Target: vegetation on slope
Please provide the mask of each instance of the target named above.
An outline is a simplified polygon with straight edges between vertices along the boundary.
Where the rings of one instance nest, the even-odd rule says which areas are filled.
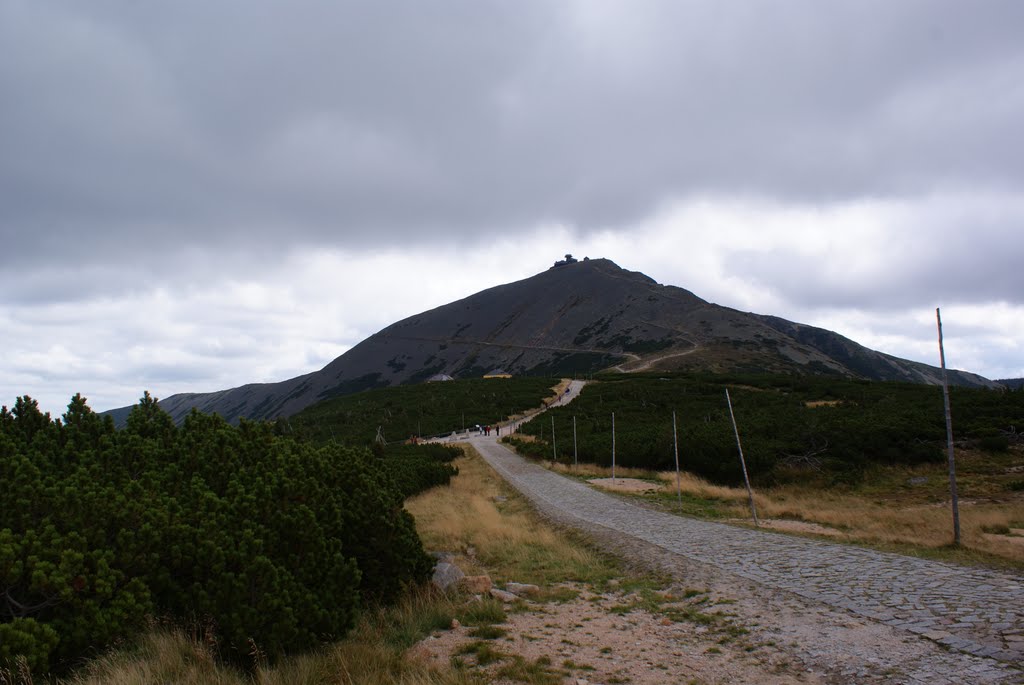
[[[568,406],[551,409],[559,459],[572,462],[574,419],[578,460],[610,466],[612,456],[612,417],[614,413],[617,465],[660,470],[674,467],[672,413],[676,411],[680,454],[684,468],[717,483],[741,483],[742,475],[724,391],[729,388],[750,476],[762,484],[805,479],[808,473],[825,474],[824,485],[859,482],[869,464],[910,465],[944,459],[945,429],[941,389],[917,384],[851,380],[833,377],[732,375],[641,376],[608,376],[586,387],[581,396]],[[1016,427],[1024,426],[1024,392],[959,388],[951,389],[954,426],[959,441],[985,450],[1002,451],[1021,439]],[[552,455],[550,418],[525,424],[521,431],[540,441],[521,445],[524,450],[546,458]]]
[[[435,485],[445,485],[457,471],[450,462],[462,453],[459,448],[430,444],[412,444],[412,438],[429,437],[479,425],[493,424],[513,414],[539,407],[558,379],[530,377],[501,379],[473,379],[376,389],[322,401],[291,417],[276,421],[275,432],[312,445],[344,444],[349,446],[370,447],[405,498]]]
[[[335,440],[348,444],[369,445],[375,441],[379,427],[386,442],[402,441],[414,436],[434,436],[480,425],[493,424],[514,414],[539,407],[559,379],[540,377],[516,377],[504,379],[474,379],[401,386],[371,390],[319,402],[288,418],[278,421],[278,432],[320,442]]]
[[[11,411],[0,409],[0,613],[0,669],[21,657],[32,672],[62,671],[87,654],[135,633],[151,616],[166,616],[183,623],[209,623],[221,656],[244,661],[253,650],[271,660],[343,635],[353,626],[360,603],[395,600],[410,585],[427,578],[432,565],[403,506],[404,494],[372,452],[336,444],[316,445],[274,435],[271,425],[243,423],[235,429],[218,417],[192,413],[179,428],[147,393],[119,432],[110,419],[97,416],[77,394],[60,420],[52,420],[28,397],[19,398]]]

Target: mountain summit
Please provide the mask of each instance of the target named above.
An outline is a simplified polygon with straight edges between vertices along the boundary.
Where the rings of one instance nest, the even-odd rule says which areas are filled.
[[[624,372],[648,370],[715,370],[830,374],[878,380],[897,380],[935,384],[941,382],[940,369],[873,351],[830,331],[712,304],[681,288],[662,285],[643,274],[623,269],[607,259],[576,260],[568,256],[546,271],[520,281],[487,289],[458,301],[406,318],[366,339],[319,371],[278,383],[252,384],[211,393],[173,395],[159,404],[179,421],[193,406],[204,412],[217,412],[229,420],[286,417],[317,401],[374,387],[421,382],[441,373],[453,377],[478,377],[498,369],[515,375],[532,374],[570,375],[612,369]],[[952,370],[949,381],[962,385],[993,386],[993,382],[973,374]]]

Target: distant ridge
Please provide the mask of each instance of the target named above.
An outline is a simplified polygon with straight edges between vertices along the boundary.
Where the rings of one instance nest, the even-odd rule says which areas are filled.
[[[277,383],[250,384],[217,392],[180,394],[163,399],[159,404],[179,421],[194,407],[204,412],[217,412],[230,421],[288,416],[322,399],[375,387],[422,382],[434,376],[479,377],[497,368],[515,375],[531,374],[572,375],[614,369],[625,373],[648,370],[687,370],[834,374],[849,377],[937,384],[942,381],[939,368],[873,351],[835,333],[772,316],[747,313],[713,304],[680,287],[661,285],[642,273],[625,270],[607,259],[577,259],[567,258],[531,278],[490,288],[460,300],[401,320],[364,340],[320,370]],[[996,383],[975,374],[951,370],[950,382],[970,386],[997,387]],[[126,408],[109,412],[116,417],[125,415]]]

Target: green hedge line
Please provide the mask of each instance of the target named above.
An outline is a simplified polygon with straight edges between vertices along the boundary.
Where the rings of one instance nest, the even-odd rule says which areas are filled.
[[[244,660],[254,645],[270,659],[343,635],[352,625],[360,602],[392,600],[409,584],[425,580],[432,565],[403,506],[404,494],[426,481],[440,481],[452,467],[402,478],[369,450],[332,444],[314,445],[275,435],[270,425],[246,423],[234,428],[218,417],[192,413],[179,428],[147,393],[132,411],[123,430],[91,411],[80,396],[73,398],[62,420],[52,420],[28,397],[18,398],[12,411],[0,410],[0,645],[0,667],[23,655],[35,672],[66,670],[75,661],[133,633],[152,615],[213,624],[224,657]]]
[[[616,460],[619,465],[659,469],[673,469],[672,411],[676,411],[680,457],[683,468],[719,483],[739,484],[742,476],[724,392],[729,387],[750,475],[762,483],[779,482],[796,476],[802,465],[812,464],[833,483],[857,482],[868,464],[913,464],[944,459],[945,429],[941,388],[919,384],[865,381],[816,376],[717,375],[668,374],[655,376],[609,376],[585,388],[580,397],[565,407],[553,408],[543,420],[526,423],[521,430],[542,440],[543,446],[530,448],[548,458],[552,416],[560,458],[571,460],[574,417],[580,460],[607,465],[612,461],[612,417],[615,413]],[[992,451],[1005,451],[1024,423],[1024,391],[987,390],[955,387],[951,389],[955,438],[965,445]]]

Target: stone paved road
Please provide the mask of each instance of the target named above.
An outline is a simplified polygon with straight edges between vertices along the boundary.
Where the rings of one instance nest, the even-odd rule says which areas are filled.
[[[469,441],[506,480],[544,510],[558,510],[585,523],[595,524],[632,536],[698,562],[708,564],[756,582],[843,609],[928,638],[954,649],[1016,665],[1024,664],[1024,578],[1007,573],[968,568],[859,548],[676,516],[645,509],[529,463],[492,439],[480,437]]]

